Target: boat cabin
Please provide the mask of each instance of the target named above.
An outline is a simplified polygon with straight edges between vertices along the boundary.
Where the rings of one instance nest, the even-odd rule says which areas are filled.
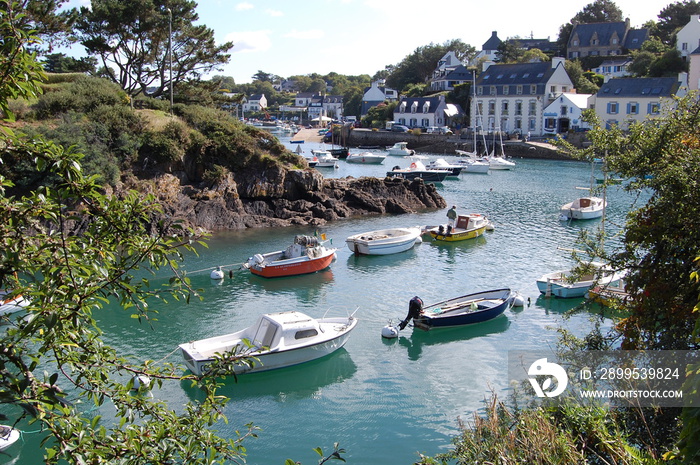
[[[271,349],[281,349],[293,347],[296,345],[304,345],[309,338],[316,337],[319,333],[319,329],[318,322],[309,316],[297,311],[291,311],[287,312],[262,315],[251,329],[251,341],[257,348],[268,347]]]
[[[472,215],[458,215],[455,224],[455,229],[473,229],[478,227],[477,222],[479,218]]]

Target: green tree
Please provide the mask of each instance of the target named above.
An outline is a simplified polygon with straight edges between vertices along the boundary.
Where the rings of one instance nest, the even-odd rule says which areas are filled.
[[[457,57],[461,60],[465,62],[477,55],[475,48],[462,42],[461,40],[457,39],[446,42],[442,45],[431,44],[427,46],[418,47],[413,53],[404,58],[402,62],[390,68],[390,73],[386,79],[387,85],[401,92],[407,85],[423,83],[431,76],[436,67],[439,60],[449,51],[454,51]]]
[[[42,64],[47,72],[54,73],[94,73],[97,62],[94,58],[88,57],[77,59],[68,56],[63,53],[52,53],[44,56]]]
[[[636,77],[645,77],[649,75],[649,70],[652,64],[656,60],[656,56],[654,53],[647,51],[641,50],[632,53],[632,63],[628,66],[628,70]]]
[[[213,31],[204,25],[197,25],[196,2],[188,0],[139,0],[124,2],[120,0],[93,0],[89,8],[81,7],[80,18],[77,26],[81,42],[89,54],[98,58],[109,78],[118,84],[132,96],[144,93],[156,97],[162,95],[172,86],[189,79],[197,79],[228,62],[230,57],[227,53],[234,45],[230,42],[216,45]],[[172,34],[168,33],[172,18]],[[169,52],[169,42],[172,38],[171,54]],[[169,75],[172,66],[172,83]]]
[[[258,70],[258,72],[252,76],[252,80],[255,81],[259,81],[273,83],[279,80],[279,76],[277,76],[273,74],[264,72],[260,70]]]
[[[521,45],[517,38],[513,39],[509,39],[501,42],[497,48],[495,61],[506,64],[509,63],[519,63],[525,51]]]

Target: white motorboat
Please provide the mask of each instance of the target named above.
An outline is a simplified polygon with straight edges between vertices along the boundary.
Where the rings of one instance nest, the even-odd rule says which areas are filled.
[[[11,292],[7,290],[0,289],[0,316],[7,315],[14,313],[21,310],[29,304],[29,301],[21,295],[15,295]]]
[[[316,168],[338,168],[338,158],[334,157],[329,151],[325,150],[311,150],[312,154],[314,155],[317,160]]]
[[[187,368],[196,375],[206,374],[210,364],[223,354],[237,351],[236,353],[258,359],[234,364],[232,373],[237,374],[266,371],[291,366],[321,358],[334,352],[344,346],[352,330],[356,327],[358,320],[352,315],[345,317],[325,317],[316,319],[297,311],[262,314],[253,325],[240,331],[229,334],[181,344],[179,346]]]
[[[401,177],[408,180],[412,180],[417,178],[421,178],[426,182],[441,182],[448,176],[448,171],[444,170],[439,170],[429,169],[419,160],[418,160],[411,163],[409,167],[403,169],[399,166],[395,166],[391,171],[387,172],[387,176],[392,177]]]
[[[497,156],[493,155],[486,158],[488,160],[489,166],[491,170],[509,170],[515,168],[515,163],[509,160],[502,156]]]
[[[387,148],[387,154],[394,156],[410,156],[415,154],[415,151],[407,148],[407,142],[401,141],[403,142],[397,142],[392,146]]]
[[[16,429],[9,426],[4,425],[0,425],[0,451],[3,451],[8,448],[17,441],[20,437],[20,432]]]
[[[626,276],[626,271],[615,271],[605,264],[598,262],[591,262],[589,265],[591,270],[577,277],[571,270],[558,271],[545,274],[537,280],[537,285],[540,292],[547,296],[553,296],[563,298],[584,297],[595,283],[602,286],[617,283]]]
[[[386,156],[382,154],[378,154],[371,152],[366,152],[356,153],[352,153],[348,154],[346,158],[346,162],[350,163],[371,164],[380,164],[385,160]]]
[[[580,220],[593,219],[602,217],[607,203],[603,198],[597,197],[581,197],[571,202],[563,205],[560,210],[561,216],[563,220],[574,219]]]
[[[397,228],[385,229],[362,233],[349,236],[346,240],[346,244],[351,251],[357,255],[385,255],[397,253],[405,251],[413,247],[416,243],[421,241],[421,227],[413,227],[411,228]]]
[[[444,170],[448,170],[448,176],[453,177],[458,177],[464,167],[465,166],[458,164],[454,164],[448,163],[444,158],[440,158],[428,163],[425,167],[429,169]]]
[[[462,172],[469,173],[473,173],[488,174],[490,167],[490,163],[486,160],[482,158],[478,158],[473,152],[468,152],[460,150],[456,150],[456,154],[457,153],[463,157],[457,160],[457,164],[463,167]]]

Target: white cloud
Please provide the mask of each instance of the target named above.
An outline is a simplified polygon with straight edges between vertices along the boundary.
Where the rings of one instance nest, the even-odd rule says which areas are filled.
[[[280,17],[284,15],[282,11],[279,10],[267,9],[266,12],[269,16],[278,17]]]
[[[236,5],[235,8],[236,11],[241,11],[250,10],[254,8],[254,5],[250,3],[246,2],[241,2]]]
[[[272,42],[270,38],[271,30],[261,30],[259,31],[246,31],[234,32],[227,34],[224,42],[233,41],[234,47],[231,51],[231,53],[257,52],[263,52],[268,50],[272,47]]]
[[[322,39],[325,35],[325,32],[319,29],[315,29],[300,31],[294,29],[288,33],[283,35],[283,37],[288,38],[308,40]]]

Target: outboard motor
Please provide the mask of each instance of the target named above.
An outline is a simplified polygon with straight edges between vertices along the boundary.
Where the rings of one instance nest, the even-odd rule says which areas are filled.
[[[403,330],[407,326],[411,319],[419,317],[422,311],[423,307],[423,301],[418,296],[414,296],[409,302],[409,309],[408,313],[406,317],[399,325],[399,330]]]

